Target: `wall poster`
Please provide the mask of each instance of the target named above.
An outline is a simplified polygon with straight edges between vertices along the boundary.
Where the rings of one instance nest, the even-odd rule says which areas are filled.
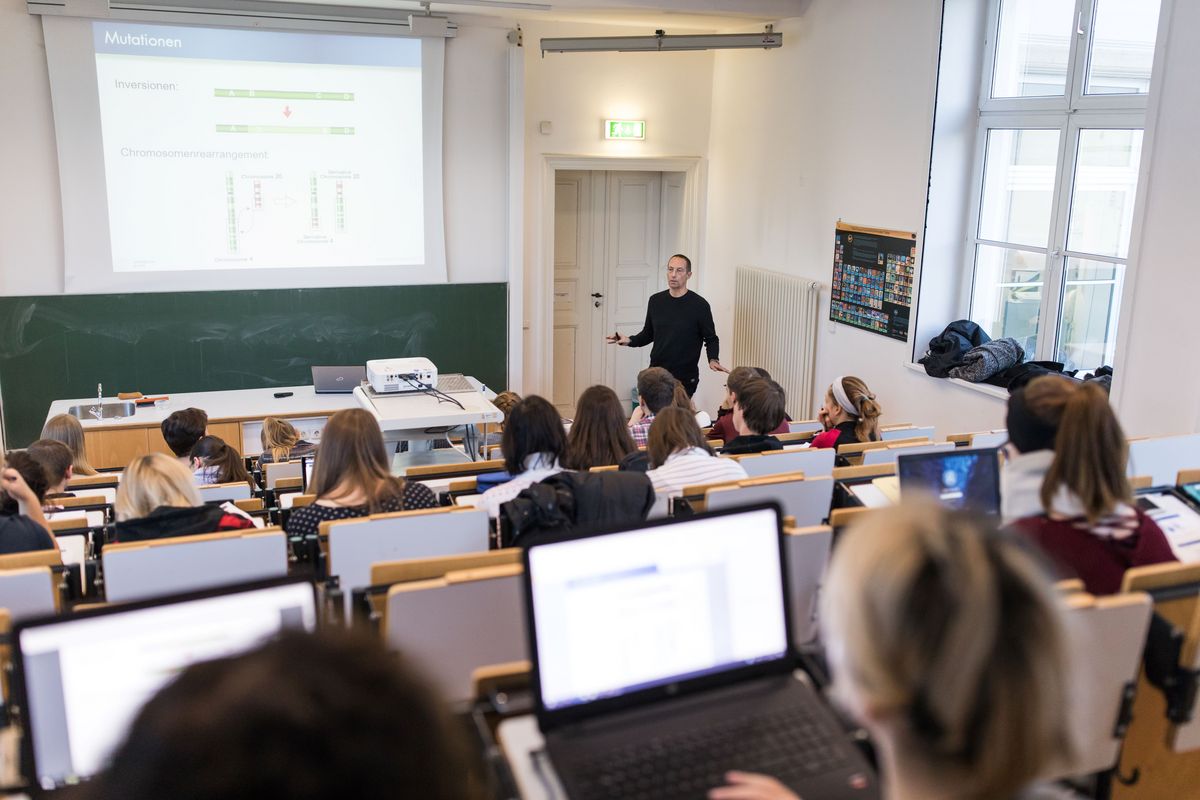
[[[877,333],[901,341],[907,341],[916,262],[916,234],[847,224],[839,221],[835,230],[835,246],[830,308],[830,320]]]

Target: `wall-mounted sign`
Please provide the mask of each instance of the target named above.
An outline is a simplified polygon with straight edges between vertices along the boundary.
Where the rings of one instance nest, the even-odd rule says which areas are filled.
[[[646,122],[642,120],[605,120],[605,138],[611,140],[636,140],[640,141],[645,139]]]

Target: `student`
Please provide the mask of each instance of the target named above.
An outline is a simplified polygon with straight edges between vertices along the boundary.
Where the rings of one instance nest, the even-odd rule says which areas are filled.
[[[0,471],[0,555],[57,548],[57,544],[42,511],[47,481],[44,470],[29,454],[17,451],[8,453]]]
[[[1079,577],[1090,594],[1109,594],[1119,591],[1126,568],[1177,560],[1160,527],[1136,505],[1126,474],[1128,444],[1103,388],[1090,382],[1078,383],[1062,377],[1044,376],[1030,382],[1009,418],[1016,440],[1029,447],[1031,430],[1055,428],[1053,453],[1038,490],[1039,509],[1036,514],[1016,520],[1015,527],[1038,544],[1056,562],[1065,577]]]
[[[505,391],[500,393],[491,401],[494,406],[503,413],[504,419],[499,423],[498,430],[487,433],[484,439],[484,446],[493,446],[501,444],[504,427],[511,411],[522,398],[517,392]]]
[[[548,401],[538,395],[531,395],[518,403],[511,411],[503,433],[502,448],[506,469],[513,477],[506,482],[490,488],[476,499],[476,506],[485,509],[492,518],[499,517],[500,505],[514,498],[527,487],[563,470],[562,463],[566,453],[566,437],[559,412]]]
[[[996,800],[1052,796],[1029,786],[1053,764],[1067,760],[1073,751],[1066,702],[1071,693],[1066,634],[1059,604],[1050,581],[1029,550],[972,516],[915,503],[867,518],[850,529],[835,549],[821,599],[821,617],[836,701],[870,732],[879,760],[884,797]],[[734,772],[726,776],[730,785],[709,791],[710,800],[795,800],[795,795],[770,777]]]
[[[70,450],[73,456],[73,474],[79,476],[93,476],[99,473],[91,467],[86,458],[84,433],[80,421],[71,414],[58,414],[46,422],[41,434],[41,438],[59,441],[66,445]]]
[[[575,417],[568,438],[565,465],[568,469],[587,470],[592,467],[617,464],[628,455],[637,451],[625,422],[625,418],[619,398],[611,388],[597,385],[588,388],[581,394],[577,403]]]
[[[258,457],[259,464],[282,462],[311,455],[316,451],[317,445],[302,439],[295,427],[286,420],[268,416],[263,421],[260,437],[262,451]]]
[[[743,385],[748,381],[755,378],[771,380],[771,375],[763,368],[740,366],[734,368],[726,378],[726,397],[717,412],[717,420],[713,423],[709,438],[720,439],[726,446],[740,435],[733,423],[732,413],[735,401]],[[784,434],[790,431],[785,413],[785,419],[775,428],[768,433],[775,435]]]
[[[377,513],[437,507],[437,499],[426,485],[392,476],[381,431],[375,418],[364,409],[348,409],[337,412],[329,418],[323,431],[321,447],[315,461],[309,489],[317,498],[312,504],[292,511],[285,527],[287,534],[297,536],[316,536],[322,521],[346,519]]]
[[[318,635],[287,631],[246,654],[200,662],[185,669],[145,704],[111,757],[108,767],[88,785],[89,795],[97,800],[259,800],[280,797],[303,800],[345,797],[360,800],[469,800],[474,797],[472,767],[462,734],[449,720],[437,695],[406,662],[366,636],[327,629]]]
[[[778,429],[781,424],[785,425],[785,392],[776,382],[754,377],[741,386],[741,390],[736,399],[731,417],[739,436],[727,444],[723,449],[724,454],[749,454],[783,449],[783,443],[769,432]]]
[[[678,496],[685,487],[727,481],[745,479],[747,475],[743,467],[733,459],[719,458],[714,455],[692,414],[680,408],[671,407],[662,409],[655,417],[650,432],[648,449],[650,468],[647,473],[656,491]]]
[[[67,485],[73,476],[73,455],[68,447],[60,441],[48,439],[40,439],[27,446],[26,451],[42,468],[48,484],[44,494],[43,511],[48,513],[62,511],[62,507],[53,502],[54,497],[71,497],[75,494],[66,491]]]
[[[166,444],[180,461],[190,467],[190,451],[206,432],[208,417],[204,411],[196,408],[188,408],[172,412],[161,424],[161,431]]]
[[[116,541],[137,541],[251,528],[256,527],[252,519],[231,504],[206,505],[201,502],[191,470],[180,461],[161,453],[152,453],[137,458],[128,465],[118,489],[114,508],[117,520],[114,534]]]
[[[673,403],[675,387],[678,382],[666,369],[659,367],[650,367],[638,373],[637,386],[639,397],[639,407],[635,411],[629,422],[630,432],[636,445],[640,447],[647,445],[649,431],[656,414]]]
[[[239,482],[245,482],[253,489],[253,484],[245,466],[242,456],[233,448],[229,446],[219,437],[207,435],[200,439],[192,449],[190,453],[194,479],[198,486]]]
[[[880,440],[879,421],[881,409],[875,397],[860,378],[850,376],[836,378],[827,391],[824,404],[817,415],[825,430],[813,438],[810,446],[814,448],[831,448],[849,444]]]

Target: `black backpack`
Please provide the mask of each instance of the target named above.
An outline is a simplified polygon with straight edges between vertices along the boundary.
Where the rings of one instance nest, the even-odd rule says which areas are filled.
[[[611,471],[607,472],[561,472],[525,489],[513,499],[501,505],[499,519],[500,543],[502,547],[525,545],[535,537],[572,535],[602,528],[617,528],[643,521],[654,504],[655,496],[652,484],[644,473]]]

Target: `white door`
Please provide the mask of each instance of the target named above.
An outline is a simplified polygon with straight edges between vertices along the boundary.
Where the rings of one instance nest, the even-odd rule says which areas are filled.
[[[683,210],[683,173],[558,171],[556,175],[554,251],[554,310],[552,402],[564,416],[573,416],[575,400],[586,387],[597,383],[611,386],[628,408],[638,372],[649,363],[650,347],[634,349],[606,345],[603,337],[615,331],[628,335],[641,331],[650,294],[665,288],[665,262],[671,254],[678,251]]]

